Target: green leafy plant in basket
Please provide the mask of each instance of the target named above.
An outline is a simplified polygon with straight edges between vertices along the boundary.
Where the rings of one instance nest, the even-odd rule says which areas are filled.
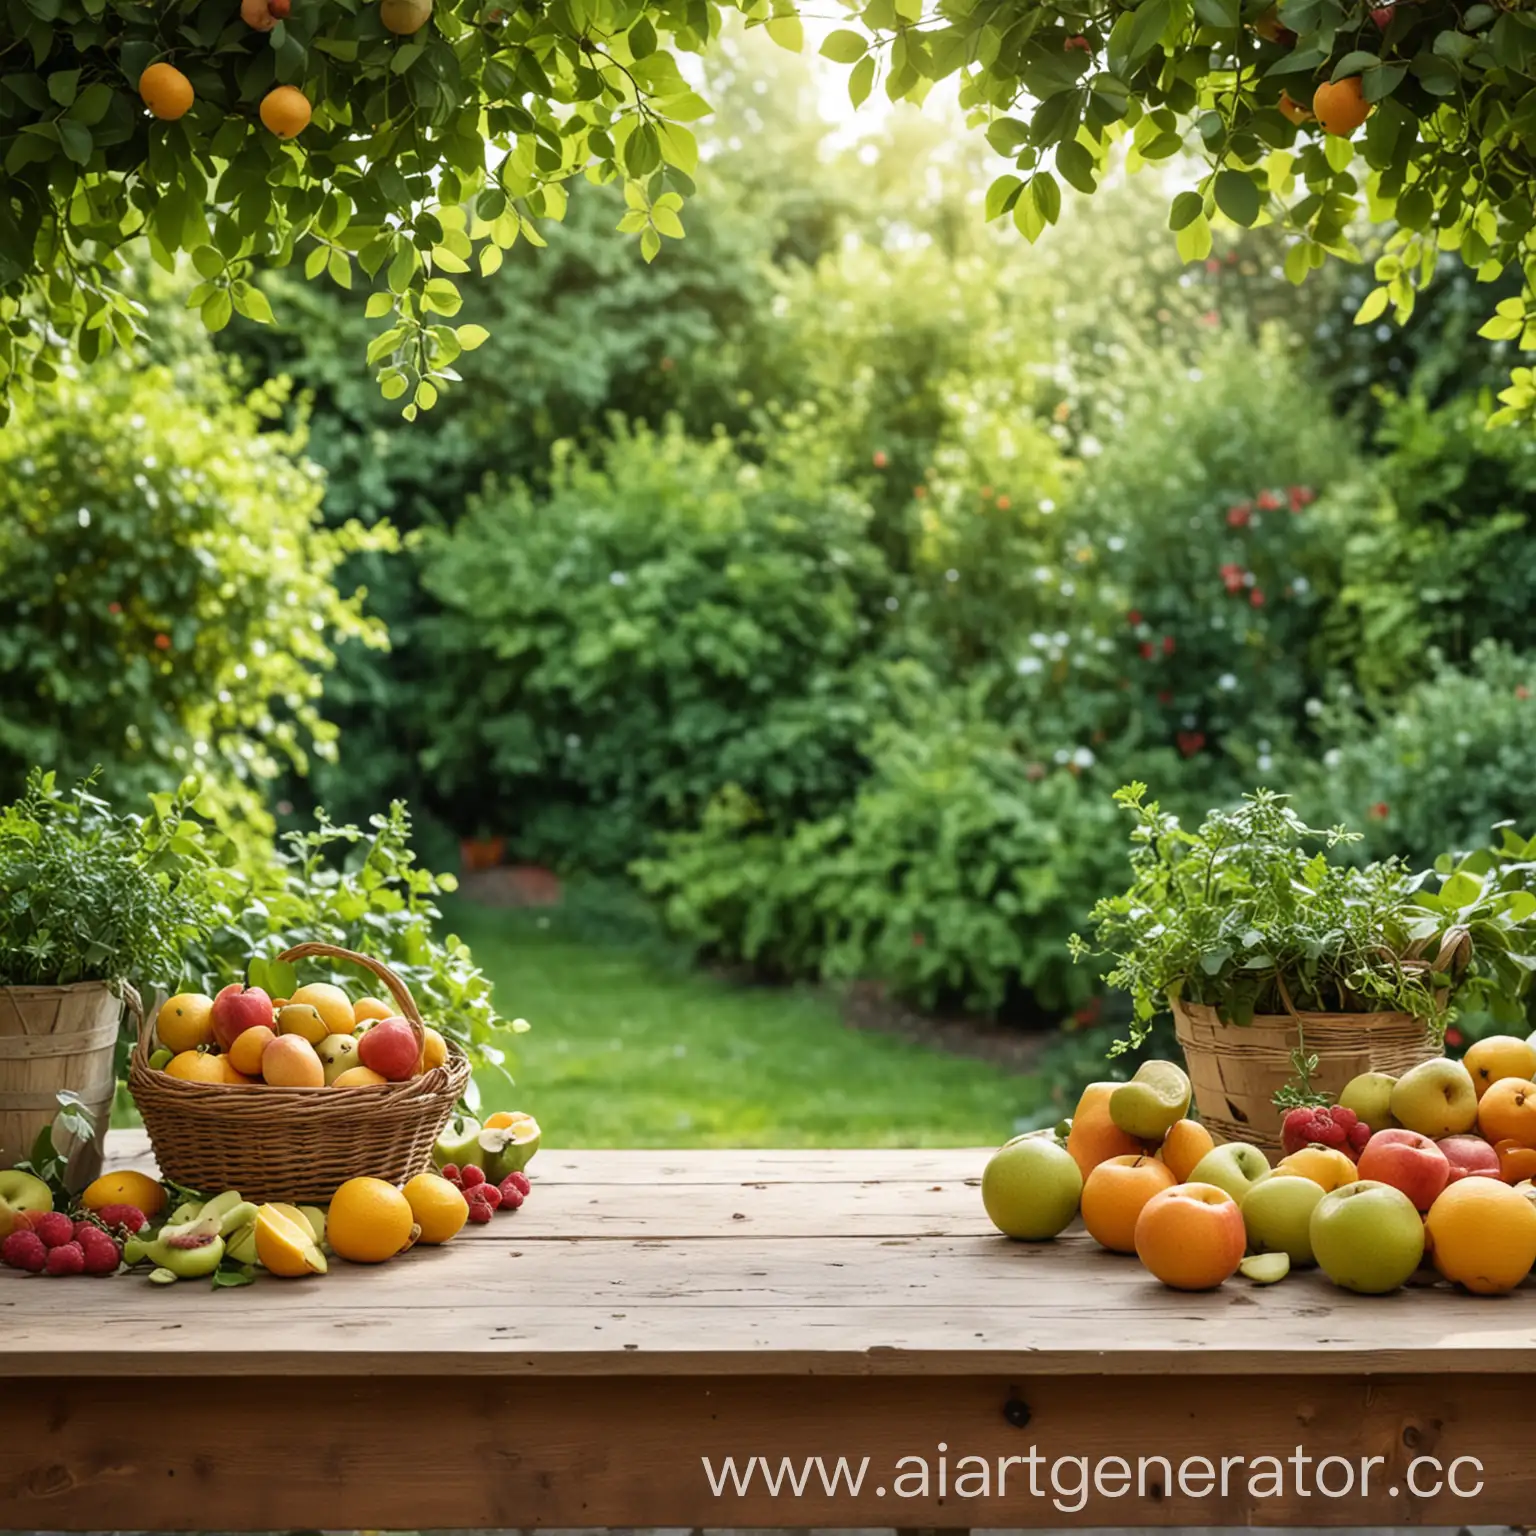
[[[1310,828],[1281,794],[1259,789],[1233,807],[1211,811],[1193,832],[1146,797],[1146,785],[1134,783],[1116,792],[1116,801],[1133,815],[1130,888],[1099,902],[1090,915],[1092,943],[1073,935],[1073,956],[1108,958],[1104,981],[1129,993],[1135,1010],[1128,1037],[1111,1048],[1114,1055],[1145,1040],[1154,1019],[1174,1002],[1209,1005],[1224,1024],[1250,1025],[1256,1016],[1307,1013],[1402,1013],[1424,1019],[1439,1039],[1452,1009],[1468,993],[1482,999],[1519,996],[1532,968],[1525,950],[1535,909],[1525,893],[1468,870],[1414,872],[1397,859],[1360,866],[1330,860],[1328,851],[1357,839],[1347,828]],[[1297,1079],[1276,1098],[1283,1105],[1317,1101],[1309,1083],[1316,1061],[1302,1045],[1293,1058]]]

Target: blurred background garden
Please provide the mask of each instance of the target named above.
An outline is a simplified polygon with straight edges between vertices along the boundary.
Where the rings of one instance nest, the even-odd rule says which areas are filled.
[[[566,220],[460,277],[463,322],[489,330],[435,410],[406,425],[359,363],[370,334],[361,290],[277,272],[262,278],[277,324],[235,320],[210,337],[185,303],[198,275],[142,265],[151,357],[84,365],[32,399],[0,433],[0,800],[38,763],[130,809],[194,774],[260,920],[283,930],[282,901],[325,903],[387,957],[437,966],[444,995],[481,996],[534,1028],[499,1042],[549,1145],[983,1144],[1055,1118],[1073,1085],[1102,1074],[1119,1004],[1066,948],[1097,899],[1125,885],[1126,818],[1109,796],[1132,778],[1190,819],[1259,785],[1290,793],[1309,820],[1361,830],[1365,854],[1423,860],[1485,842],[1505,817],[1536,831],[1536,678],[1527,638],[1536,556],[1526,525],[1536,472],[1530,433],[1484,426],[1509,360],[1474,334],[1494,295],[1451,257],[1406,326],[1356,322],[1380,241],[1360,229],[1363,268],[1334,263],[1294,287],[1273,229],[1219,228],[1208,258],[1184,265],[1167,228],[1168,181],[1157,167],[1112,182],[1032,247],[983,218],[997,159],[941,102],[856,119],[830,105],[844,87],[819,61],[778,51],[759,32],[730,35],[702,65],[711,102],[687,236],[650,266],[612,231],[625,206],[617,188],[577,183]],[[362,890],[406,891],[352,912],[327,871],[363,843],[299,844],[322,812],[338,826],[387,820]],[[419,915],[470,946],[419,952]],[[391,802],[408,805],[417,873],[403,878],[404,832]]]

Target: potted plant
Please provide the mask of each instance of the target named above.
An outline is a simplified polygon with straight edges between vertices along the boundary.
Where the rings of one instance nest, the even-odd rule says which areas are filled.
[[[1330,860],[1328,851],[1357,839],[1357,833],[1308,827],[1282,795],[1257,790],[1234,808],[1212,811],[1195,832],[1161,810],[1139,782],[1117,792],[1116,800],[1134,815],[1131,886],[1124,894],[1100,901],[1090,916],[1093,944],[1073,936],[1073,956],[1107,956],[1106,983],[1129,993],[1135,1010],[1129,1037],[1114,1052],[1142,1043],[1156,1015],[1169,1009],[1186,1056],[1201,1118],[1217,1136],[1278,1148],[1280,1110],[1300,1104],[1331,1102],[1353,1076],[1366,1072],[1400,1073],[1440,1051],[1448,1011],[1464,991],[1518,993],[1526,983],[1523,936],[1536,902],[1467,871],[1415,874],[1398,860],[1360,866]]]
[[[115,1093],[119,1047],[130,1043],[121,1028],[124,1006],[139,1007],[133,983],[178,976],[183,945],[206,932],[217,908],[204,877],[213,855],[192,812],[197,785],[189,779],[176,793],[152,796],[149,815],[119,814],[94,794],[94,776],[65,794],[57,788],[54,774],[33,770],[18,801],[0,809],[0,1169],[23,1160],[59,1113],[59,1094],[70,1094],[96,1126],[106,1127]],[[101,1139],[76,1135],[66,1120],[58,1127],[71,1185],[77,1188],[100,1171]]]

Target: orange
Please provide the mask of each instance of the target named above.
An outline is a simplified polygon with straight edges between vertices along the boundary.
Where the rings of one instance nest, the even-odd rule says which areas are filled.
[[[158,1012],[155,1023],[155,1032],[161,1046],[175,1053],[195,1049],[198,1045],[213,1044],[214,1038],[211,1015],[212,999],[201,993],[182,993],[167,999]]]
[[[1531,1148],[1511,1139],[1504,1139],[1495,1143],[1495,1149],[1500,1165],[1500,1177],[1507,1183],[1514,1185],[1536,1178],[1536,1148]]]
[[[468,1219],[468,1204],[466,1198],[454,1185],[435,1173],[420,1173],[406,1183],[403,1192],[416,1222],[421,1228],[419,1242],[431,1245],[445,1243],[457,1235]]]
[[[179,70],[164,61],[150,65],[141,75],[138,88],[141,98],[154,116],[163,120],[175,120],[181,118],[190,108],[195,97],[189,79]]]
[[[253,1026],[237,1036],[226,1057],[228,1064],[241,1074],[252,1077],[261,1075],[262,1052],[276,1037],[273,1030],[265,1026]]]
[[[447,1059],[447,1045],[444,1036],[434,1028],[426,1027],[424,1031],[424,1044],[421,1067],[423,1071],[443,1066]]]
[[[364,997],[352,1005],[354,1027],[366,1021],[376,1021],[396,1015],[396,1009],[376,998]]]
[[[387,1086],[388,1080],[370,1069],[361,1066],[348,1069],[337,1076],[331,1084],[332,1088],[342,1088]]]
[[[257,1256],[264,1267],[275,1276],[296,1278],[315,1273],[325,1274],[328,1266],[306,1219],[291,1206],[267,1204],[258,1209],[254,1225]]]
[[[1135,1249],[1145,1268],[1164,1284],[1180,1290],[1207,1290],[1217,1287],[1236,1272],[1246,1250],[1246,1231],[1238,1204],[1223,1190],[1199,1182],[1176,1185],[1152,1196],[1142,1210],[1135,1229]]]
[[[185,1051],[174,1056],[164,1069],[166,1075],[183,1081],[222,1084],[227,1083],[227,1067],[223,1058],[217,1055],[194,1051]]]
[[[1432,1245],[1433,1263],[1446,1278],[1477,1294],[1504,1294],[1518,1286],[1536,1264],[1536,1207],[1522,1194],[1507,1185],[1488,1178],[1465,1178],[1448,1187],[1434,1202],[1426,1219],[1426,1234]]]
[[[1523,1039],[1507,1035],[1494,1035],[1476,1041],[1463,1055],[1463,1064],[1471,1075],[1480,1101],[1493,1082],[1512,1078],[1530,1081],[1536,1078],[1536,1049]]]
[[[1072,1117],[1066,1148],[1076,1161],[1085,1180],[1096,1166],[1112,1157],[1141,1154],[1146,1150],[1142,1143],[1116,1126],[1109,1113],[1109,1099],[1119,1083],[1100,1082],[1088,1085],[1083,1092]]]
[[[1100,1245],[1114,1252],[1135,1253],[1136,1224],[1142,1210],[1154,1195],[1174,1186],[1178,1181],[1168,1167],[1150,1156],[1132,1154],[1111,1157],[1094,1168],[1084,1184],[1081,1199],[1081,1214],[1086,1230]]]
[[[412,35],[426,25],[432,13],[433,5],[432,0],[381,0],[379,11],[380,19],[385,29],[397,35]]]
[[[241,1085],[255,1083],[262,1080],[257,1076],[244,1074],[237,1069],[227,1055],[214,1058],[220,1065],[222,1070],[221,1081],[226,1085]]]
[[[338,1034],[352,1034],[356,1026],[353,1005],[342,988],[326,983],[312,983],[296,988],[285,1006],[308,1005],[319,1015],[329,1033]]]
[[[393,1257],[412,1245],[419,1233],[411,1205],[401,1190],[381,1179],[364,1177],[348,1180],[335,1192],[328,1211],[327,1238],[333,1250],[342,1258],[359,1263],[380,1263]]]
[[[1502,1140],[1512,1140],[1524,1146],[1536,1146],[1536,1082],[1519,1078],[1502,1078],[1490,1084],[1479,1101],[1477,1122],[1479,1133],[1496,1146]]]
[[[290,139],[301,133],[311,120],[311,105],[303,93],[291,86],[280,86],[267,93],[260,102],[259,113],[262,123],[279,138]],[[300,992],[309,990],[301,987]]]
[[[1169,1167],[1176,1183],[1186,1182],[1196,1165],[1215,1145],[1210,1132],[1198,1122],[1187,1118],[1176,1122],[1167,1134],[1158,1153],[1159,1158]]]
[[[123,1170],[103,1174],[86,1186],[79,1198],[80,1205],[87,1210],[95,1211],[114,1204],[127,1204],[135,1207],[151,1220],[163,1210],[166,1204],[166,1193],[162,1185],[148,1175],[135,1170]]]
[[[1277,103],[1277,108],[1286,119],[1295,125],[1299,126],[1314,119],[1314,115],[1308,108],[1294,100],[1286,91],[1282,90]]]
[[[521,1122],[533,1118],[525,1112],[515,1111],[500,1111],[492,1114],[483,1123],[483,1129],[508,1129]]]
[[[1327,1193],[1358,1180],[1359,1175],[1356,1166],[1345,1153],[1336,1149],[1310,1146],[1282,1158],[1274,1171],[1307,1178],[1319,1184]]]
[[[1318,121],[1329,134],[1347,138],[1366,121],[1371,109],[1364,99],[1362,80],[1358,77],[1350,77],[1336,82],[1325,82],[1318,86],[1313,98],[1312,109]]]

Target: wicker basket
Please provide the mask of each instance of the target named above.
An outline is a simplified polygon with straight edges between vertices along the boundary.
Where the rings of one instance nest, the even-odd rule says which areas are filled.
[[[237,1190],[248,1200],[324,1203],[349,1178],[371,1175],[399,1185],[428,1165],[432,1148],[451,1115],[471,1075],[464,1051],[451,1041],[447,1063],[401,1083],[338,1090],[192,1083],[149,1067],[150,1033],[146,1019],[131,1057],[128,1080],[163,1176],[187,1188],[208,1193]],[[379,961],[329,944],[305,943],[277,957],[284,962],[323,956],[353,962],[382,979],[421,1039],[424,1023],[405,984]]]

